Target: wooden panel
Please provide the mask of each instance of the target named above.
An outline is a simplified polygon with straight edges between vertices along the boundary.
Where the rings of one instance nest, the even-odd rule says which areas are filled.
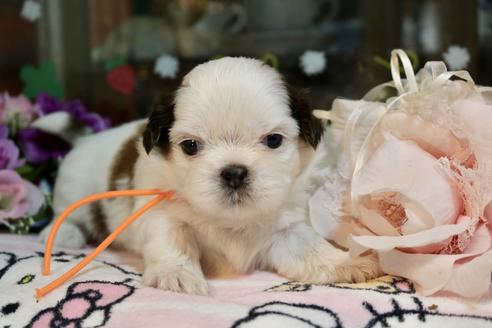
[[[132,15],[132,11],[131,0],[90,0],[91,26],[91,33],[92,37],[91,44],[93,48],[102,46],[110,33]]]
[[[390,52],[393,48],[400,47],[401,23],[401,1],[387,0],[360,0],[361,10],[362,36],[362,44],[361,62],[363,70],[362,73],[362,89],[367,90],[380,83],[387,81],[389,76],[388,70],[374,61],[374,56],[379,56],[383,58],[389,58]]]
[[[23,87],[23,83],[20,79],[19,72],[22,66],[28,64],[33,65],[37,65],[37,36],[36,32],[37,24],[24,19],[20,15],[22,5],[22,1],[14,0],[2,0],[0,10],[0,93],[6,90],[13,94],[17,94],[21,92]]]
[[[91,89],[90,80],[92,72],[90,57],[90,32],[89,3],[85,0],[42,0],[43,12],[43,17],[41,21],[40,31],[41,39],[41,54],[43,60],[50,60],[55,63],[59,77],[64,85],[66,98],[80,98],[87,103],[91,98]]]
[[[406,47],[418,53],[422,64],[429,60],[443,60],[442,55],[450,45],[457,45],[466,47],[471,55],[471,61],[467,69],[474,75],[477,67],[477,0],[422,0],[418,1],[412,0],[361,0],[362,39],[363,43],[361,56],[362,78],[363,89],[367,90],[390,79],[390,74],[388,69],[374,61],[375,55],[387,60],[393,48]],[[411,25],[409,31],[403,31],[404,19],[408,19],[407,23]],[[422,40],[427,37],[426,33],[436,33],[435,39]],[[436,15],[436,17],[426,17],[426,22],[422,22],[425,15]],[[426,24],[435,24],[435,26],[427,26]],[[428,11],[433,8],[432,14]],[[428,46],[424,46],[425,41]]]
[[[442,42],[444,51],[451,45],[458,45],[466,47],[469,51],[471,55],[471,61],[468,69],[472,75],[476,74],[478,61],[477,54],[477,0],[468,0],[464,1],[460,0],[441,0],[439,1],[442,12]]]

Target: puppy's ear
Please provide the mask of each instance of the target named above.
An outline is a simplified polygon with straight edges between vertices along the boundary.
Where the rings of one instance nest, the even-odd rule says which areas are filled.
[[[308,144],[312,147],[316,148],[321,139],[324,130],[322,121],[312,115],[313,108],[310,106],[308,90],[304,89],[298,90],[289,85],[286,86],[288,91],[292,118],[297,120],[300,131],[300,137]]]
[[[143,133],[143,147],[148,155],[154,147],[158,147],[164,155],[168,155],[171,149],[169,133],[175,119],[174,112],[174,106],[173,102],[163,95],[160,95],[156,101],[150,114],[146,128]]]

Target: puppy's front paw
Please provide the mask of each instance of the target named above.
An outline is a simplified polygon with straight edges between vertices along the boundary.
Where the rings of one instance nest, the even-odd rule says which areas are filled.
[[[350,258],[343,263],[338,266],[337,272],[338,280],[333,282],[348,282],[346,283],[355,282],[353,283],[361,282],[365,282],[372,279],[382,276],[384,274],[380,267],[376,255],[369,255],[367,256],[354,258]]]
[[[335,248],[326,242],[317,247],[297,265],[297,270],[291,270],[293,275],[285,274],[291,278],[306,282],[318,284],[364,282],[371,279],[381,276],[383,274],[378,263],[376,255],[355,258],[351,258],[347,253]]]
[[[192,294],[205,296],[208,295],[208,284],[199,268],[197,268],[191,264],[175,265],[173,266],[168,263],[157,263],[148,264],[145,268],[143,276],[143,283],[148,286],[175,292]]]

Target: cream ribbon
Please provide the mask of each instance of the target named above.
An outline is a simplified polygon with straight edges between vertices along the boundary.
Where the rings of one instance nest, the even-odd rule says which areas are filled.
[[[399,95],[409,92],[418,92],[418,87],[415,75],[413,69],[412,64],[407,54],[403,50],[399,49],[394,49],[391,53],[390,68],[391,66],[391,73],[395,86],[397,90]],[[402,63],[405,74],[407,78],[407,88],[404,87],[402,81],[400,74],[399,65],[399,60]]]
[[[388,82],[378,85],[366,93],[366,94],[349,116],[345,125],[343,136],[343,151],[346,156],[347,162],[352,171],[351,187],[350,190],[352,204],[351,208],[353,216],[358,217],[360,213],[356,205],[357,201],[356,197],[352,191],[352,186],[354,179],[359,173],[369,154],[369,149],[370,141],[375,131],[380,124],[383,118],[390,110],[394,110],[396,105],[405,97],[414,93],[419,92],[419,86],[425,86],[430,79],[433,83],[444,84],[454,76],[464,80],[483,94],[491,93],[490,99],[492,99],[492,87],[477,87],[469,73],[463,70],[459,71],[448,71],[443,62],[427,62],[423,70],[423,74],[428,73],[428,76],[421,77],[421,81],[418,81],[413,69],[412,64],[407,54],[401,49],[394,49],[391,53],[390,67],[393,81]],[[357,124],[363,113],[366,106],[362,106],[364,100],[372,101],[385,87],[391,87],[397,90],[398,96],[388,100],[385,110],[378,117],[365,138],[354,161],[352,157],[352,142]],[[313,111],[313,115],[321,119],[325,119],[329,120],[331,117],[330,112],[318,109]],[[401,62],[406,79],[402,79],[400,72],[400,62]]]

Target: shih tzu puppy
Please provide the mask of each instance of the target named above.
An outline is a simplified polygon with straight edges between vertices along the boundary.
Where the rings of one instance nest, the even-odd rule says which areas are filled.
[[[259,60],[229,57],[208,62],[198,66],[185,76],[173,102],[158,101],[147,122],[137,121],[80,140],[61,165],[55,188],[54,209],[59,212],[75,201],[90,194],[117,189],[150,189],[173,190],[177,196],[174,201],[160,203],[137,220],[115,241],[116,245],[140,254],[144,260],[143,284],[173,291],[206,295],[208,290],[205,274],[244,273],[256,269],[271,270],[291,279],[314,283],[365,281],[378,275],[380,270],[373,256],[350,258],[347,253],[333,246],[316,233],[309,224],[307,212],[309,175],[313,169],[312,160],[323,133],[322,123],[311,115],[311,108],[302,95],[287,87],[279,73]],[[110,199],[78,210],[69,223],[63,225],[55,244],[60,246],[80,247],[90,239],[100,239],[116,228],[124,219],[148,201],[148,197]]]

